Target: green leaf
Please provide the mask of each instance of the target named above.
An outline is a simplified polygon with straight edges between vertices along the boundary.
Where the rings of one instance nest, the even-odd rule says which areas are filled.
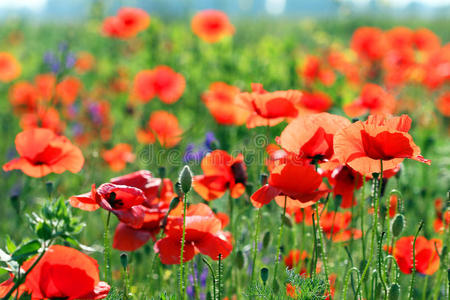
[[[50,225],[46,222],[42,222],[37,224],[35,230],[37,235],[40,239],[47,240],[51,239],[53,231]]]
[[[13,252],[11,258],[16,261],[22,262],[24,261],[31,256],[37,253],[38,253],[38,251],[41,247],[41,243],[37,240],[33,240],[19,247],[18,248],[17,250]]]
[[[11,239],[9,235],[7,235],[6,238],[6,248],[10,254],[16,250],[16,246],[12,240]]]

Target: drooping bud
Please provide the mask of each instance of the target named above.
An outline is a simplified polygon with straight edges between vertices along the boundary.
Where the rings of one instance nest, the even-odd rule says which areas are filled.
[[[400,285],[396,283],[393,283],[389,288],[388,295],[388,299],[391,300],[398,300],[400,297]]]
[[[179,177],[179,181],[181,185],[181,188],[184,194],[188,193],[190,191],[192,184],[193,179],[193,175],[188,165],[185,165],[180,173]]]
[[[49,196],[51,196],[51,195],[53,191],[54,186],[52,181],[47,181],[46,184],[46,189]]]
[[[180,201],[180,198],[178,197],[174,197],[171,201],[169,207],[169,212],[176,208],[178,205]]]
[[[397,214],[392,221],[391,226],[391,230],[394,237],[396,237],[400,236],[401,232],[402,232],[404,227],[405,227],[405,216],[404,218],[403,214]]]
[[[127,269],[128,263],[128,254],[126,253],[121,253],[120,256],[120,260],[123,268],[126,269]]]

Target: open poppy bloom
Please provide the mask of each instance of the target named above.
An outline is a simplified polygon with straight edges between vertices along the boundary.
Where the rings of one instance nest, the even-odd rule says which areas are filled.
[[[378,115],[370,115],[365,122],[359,121],[350,125],[336,133],[334,139],[334,150],[336,157],[341,164],[346,164],[356,171],[363,175],[368,175],[381,172],[380,160],[383,163],[383,170],[388,171],[397,168],[400,163],[406,158],[413,159],[431,165],[431,161],[423,158],[420,154],[420,148],[414,143],[412,138],[408,133],[411,126],[411,120],[409,116],[405,115],[390,118]]]
[[[147,170],[141,170],[135,172],[117,177],[111,179],[110,182],[117,185],[124,185],[137,188],[141,190],[144,194],[146,198],[144,205],[148,207],[152,207],[154,198],[155,200],[158,196],[158,192],[160,188],[161,184],[161,179],[153,177],[152,173]],[[169,189],[172,183],[169,179],[163,179],[163,184],[161,193],[160,193],[165,202],[169,202],[173,199],[169,197],[173,194],[169,191],[173,191],[173,189]],[[169,194],[167,195],[162,191],[165,191]]]
[[[305,250],[301,251],[297,249],[294,249],[289,251],[288,256],[287,254],[284,258],[284,263],[288,269],[294,269],[299,270],[299,274],[303,276],[307,274],[308,258],[309,260],[310,256]],[[317,268],[317,273],[321,272],[320,271],[320,266],[318,263]]]
[[[436,106],[441,114],[446,117],[450,117],[450,92],[447,92],[445,93],[439,97],[436,103]]]
[[[450,224],[450,210],[446,209],[444,211],[443,202],[441,198],[437,198],[435,201],[435,208],[436,218],[433,224],[434,231],[440,233],[444,233],[447,227],[448,228]]]
[[[65,126],[64,122],[60,119],[59,112],[55,108],[51,107],[47,109],[42,107],[38,107],[36,112],[29,112],[22,115],[20,121],[20,125],[23,130],[28,130],[34,128],[46,128],[51,130],[57,134],[59,134],[63,132]]]
[[[21,72],[21,67],[19,63],[14,56],[9,53],[5,52],[0,52],[0,82],[4,82],[6,83],[11,81],[15,79],[20,76]]]
[[[102,30],[104,35],[111,37],[122,39],[126,39],[131,38],[135,36],[140,32],[146,29],[150,24],[150,17],[147,12],[139,8],[128,7],[124,7],[118,10],[117,16],[112,16],[108,17],[103,21]]]
[[[167,66],[158,66],[151,70],[143,70],[137,73],[134,80],[133,91],[133,96],[136,97],[143,102],[148,102],[157,96],[161,101],[167,104],[171,104],[179,100],[183,93],[186,85],[185,79],[182,74],[176,72],[171,68]]]
[[[279,196],[278,201],[284,201],[285,197],[296,200],[304,204],[310,205],[318,201],[323,195],[327,193],[327,190],[318,189],[322,183],[322,177],[315,171],[313,166],[299,161],[288,161],[287,163],[276,166],[271,172],[268,181],[268,183],[256,191],[251,197],[251,201],[254,207],[259,208],[267,204],[273,199]]]
[[[227,36],[231,36],[234,32],[234,26],[230,22],[227,15],[223,12],[218,10],[209,9],[198,12],[193,18],[191,22],[191,27],[193,32],[200,38],[205,41],[209,43],[214,43],[219,41],[223,38]]]
[[[320,225],[322,230],[326,236],[334,242],[344,242],[350,240],[351,238],[356,239],[361,238],[362,234],[361,230],[358,229],[348,228],[351,223],[352,215],[350,211],[344,212],[336,212],[325,212],[321,214],[320,219]]]
[[[410,48],[414,45],[413,44],[414,31],[409,28],[401,26],[397,26],[389,30],[385,33],[386,39],[390,47],[396,49]]]
[[[250,116],[247,120],[247,128],[253,128],[259,126],[274,126],[280,123],[287,118],[293,118],[297,116],[298,112],[296,106],[299,102],[302,94],[300,91],[294,90],[268,92],[264,90],[261,84],[252,83],[252,93],[244,92],[237,95],[236,100],[236,104],[250,112]]]
[[[383,88],[375,84],[368,83],[364,85],[360,95],[354,102],[348,104],[343,107],[344,111],[348,116],[353,117],[358,117],[368,113],[373,114],[390,114],[394,112],[396,104],[395,98],[384,90]]]
[[[181,136],[183,132],[178,123],[178,119],[172,114],[166,111],[154,111],[151,115],[148,123],[148,127],[144,130],[142,129],[138,130],[137,135],[138,140],[140,143],[153,144],[157,140],[159,144],[163,147],[167,148],[171,148],[177,145],[181,140]]]
[[[38,104],[39,99],[39,95],[38,91],[34,85],[26,81],[19,81],[10,87],[9,92],[9,100],[14,109],[14,111],[19,113],[28,112],[34,112]]]
[[[339,130],[351,124],[349,120],[343,117],[326,113],[322,113],[318,114],[301,115],[289,123],[281,133],[280,137],[276,138],[277,143],[285,150],[294,154],[303,159],[315,160],[320,161],[325,161],[331,159],[334,153],[333,150],[333,138],[336,133]]]
[[[439,255],[435,250],[441,251],[442,245],[442,241],[438,239],[427,240],[424,236],[418,236],[416,240],[415,249],[415,264],[417,272],[426,275],[433,275],[439,268],[440,260]],[[414,236],[410,236],[406,237],[402,237],[397,241],[393,250],[393,254],[401,271],[406,274],[410,274],[412,272],[413,264],[413,246]]]
[[[215,150],[203,158],[201,165],[204,175],[194,176],[193,189],[204,199],[209,201],[222,197],[228,188],[232,198],[239,198],[245,191],[245,187],[247,179],[246,165],[243,160],[243,155],[239,154],[235,159],[225,151],[221,150]]]
[[[114,148],[105,151],[101,154],[103,158],[113,171],[120,171],[124,169],[127,163],[132,163],[135,159],[135,155],[133,154],[131,145],[123,143],[119,143]]]
[[[215,82],[210,85],[209,90],[202,94],[202,99],[206,106],[217,123],[224,125],[241,125],[245,123],[249,116],[249,111],[244,109],[236,104],[235,97],[241,91],[237,87],[221,82]]]
[[[302,96],[301,96],[299,105],[298,106],[299,113],[318,113],[325,112],[329,110],[333,104],[332,100],[326,93],[320,92],[315,92],[311,93],[307,92],[303,92]]]
[[[64,105],[71,105],[77,98],[81,89],[82,89],[82,85],[81,81],[77,78],[72,76],[69,76],[57,84],[56,89],[56,96],[61,100]]]
[[[319,57],[310,55],[306,57],[305,62],[303,66],[298,72],[300,76],[302,76],[305,81],[306,85],[312,85],[316,80],[320,82],[326,86],[330,86],[334,83],[335,79],[335,75],[332,69],[326,67],[323,62],[320,61]]]
[[[385,37],[383,31],[377,28],[373,27],[359,27],[353,34],[351,41],[351,49],[357,53],[360,58],[371,61],[375,61],[381,59],[385,53],[387,49],[387,45]]]
[[[19,294],[26,292],[30,294],[32,299],[103,299],[107,297],[110,287],[106,282],[100,281],[98,264],[96,260],[81,252],[72,248],[59,245],[52,245],[26,277],[25,282],[19,288]],[[24,263],[22,267],[24,271],[30,268],[36,260],[37,255]],[[12,281],[9,288],[5,290],[5,282],[0,285],[0,296],[4,296],[14,284]]]
[[[33,177],[43,177],[50,173],[55,173],[60,174],[67,170],[73,173],[78,173],[84,165],[84,158],[79,148],[75,146],[64,136],[57,136],[52,130],[40,128],[33,128],[22,132],[17,135],[15,141],[17,153],[21,156],[3,165],[3,171],[10,171],[18,168],[27,175]]]
[[[78,53],[76,62],[75,63],[75,69],[79,74],[83,74],[89,71],[93,68],[95,64],[95,60],[94,56],[91,53],[83,51],[79,53]]]
[[[222,222],[206,204],[201,203],[190,205],[186,214],[186,227],[185,242],[183,256],[183,262],[191,261],[198,252],[209,257],[214,260],[218,260],[220,254],[222,259],[226,258],[232,251],[231,235],[227,232],[222,231]],[[169,214],[167,225],[165,229],[166,237],[157,241],[154,247],[156,252],[159,253],[162,264],[180,264],[181,245],[183,221],[183,216],[179,209]]]
[[[328,178],[328,181],[332,187],[334,196],[340,195],[342,197],[342,201],[339,207],[346,208],[350,208],[356,204],[354,197],[354,191],[359,189],[363,184],[363,180],[360,174],[349,167],[344,165],[341,165],[336,168],[330,171],[326,171],[324,175]]]
[[[430,52],[434,51],[440,48],[441,43],[440,39],[435,33],[430,30],[426,28],[420,28],[415,31],[414,30],[413,38],[413,42],[415,46],[419,51]]]

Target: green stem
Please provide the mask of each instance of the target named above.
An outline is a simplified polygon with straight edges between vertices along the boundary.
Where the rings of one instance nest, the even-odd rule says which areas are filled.
[[[346,272],[346,275],[344,279],[344,280],[343,299],[346,300],[347,298],[348,283],[350,276],[352,272],[356,272],[357,276],[358,276],[358,280],[360,280],[360,273],[358,269],[359,268],[353,267]],[[358,294],[354,295],[357,296]]]
[[[184,289],[185,289],[185,285],[184,278],[185,280],[184,273],[184,263],[183,258],[185,242],[186,226],[186,221],[187,201],[187,194],[185,194],[185,196],[183,208],[183,218],[182,237],[181,241],[180,262],[180,270],[179,287],[180,297],[185,298]]]
[[[253,281],[254,277],[254,273],[256,266],[257,252],[258,244],[258,240],[260,228],[260,224],[262,215],[261,208],[258,208],[257,218],[256,223],[256,228],[254,238],[254,245],[252,258],[253,266],[252,264],[251,277],[251,282]]]
[[[316,229],[314,213],[312,214],[313,230],[313,234],[314,242],[313,253],[311,261],[310,273],[312,278],[314,278],[316,272],[317,264],[317,244]]]
[[[327,260],[327,256],[325,246],[324,242],[323,244],[322,232],[320,224],[320,217],[319,213],[318,206],[316,203],[316,208],[315,206],[317,216],[317,220],[318,232],[319,240],[322,252],[321,250],[321,252],[324,269],[325,274],[326,278],[326,284],[328,290],[329,288],[328,267]]]
[[[416,271],[416,263],[415,258],[416,252],[415,250],[416,240],[421,229],[424,223],[422,220],[416,232],[416,233],[414,237],[413,244],[413,265],[411,278],[410,287],[408,298],[409,300],[412,299],[413,295],[413,289]]]
[[[111,247],[109,237],[110,225],[110,221],[111,213],[112,212],[108,211],[107,219],[106,221],[104,235],[104,251],[105,271],[106,281],[110,284],[112,283],[112,279],[111,260]]]
[[[218,282],[217,286],[218,292],[218,300],[220,300],[222,299],[223,289],[223,278],[222,280],[223,273],[222,256],[223,255],[219,254],[218,265]]]
[[[283,214],[281,216],[280,221],[281,221],[278,234],[277,247],[276,257],[274,269],[273,280],[273,287],[276,283],[277,275],[278,264],[279,266],[281,242],[283,231],[284,224],[284,220],[283,219],[286,213],[287,197],[286,195],[285,197],[283,210]]]
[[[427,275],[426,274],[425,279],[424,285],[423,287],[422,300],[426,300],[427,289],[429,276]]]
[[[215,300],[217,299],[216,294],[216,284],[215,286],[216,281],[215,274],[213,269],[210,263],[202,256],[202,259],[205,264],[206,264],[209,269],[211,273],[213,285],[213,300]]]

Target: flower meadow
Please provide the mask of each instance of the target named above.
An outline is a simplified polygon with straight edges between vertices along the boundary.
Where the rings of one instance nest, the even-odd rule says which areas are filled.
[[[450,51],[448,22],[430,21],[403,22],[358,19],[327,21],[234,20],[219,10],[203,10],[178,20],[166,20],[141,9],[125,6],[108,16],[93,7],[89,20],[75,24],[29,24],[21,22],[3,22],[0,43],[1,188],[0,295],[2,299],[400,299],[450,299],[449,245],[450,203]]]

